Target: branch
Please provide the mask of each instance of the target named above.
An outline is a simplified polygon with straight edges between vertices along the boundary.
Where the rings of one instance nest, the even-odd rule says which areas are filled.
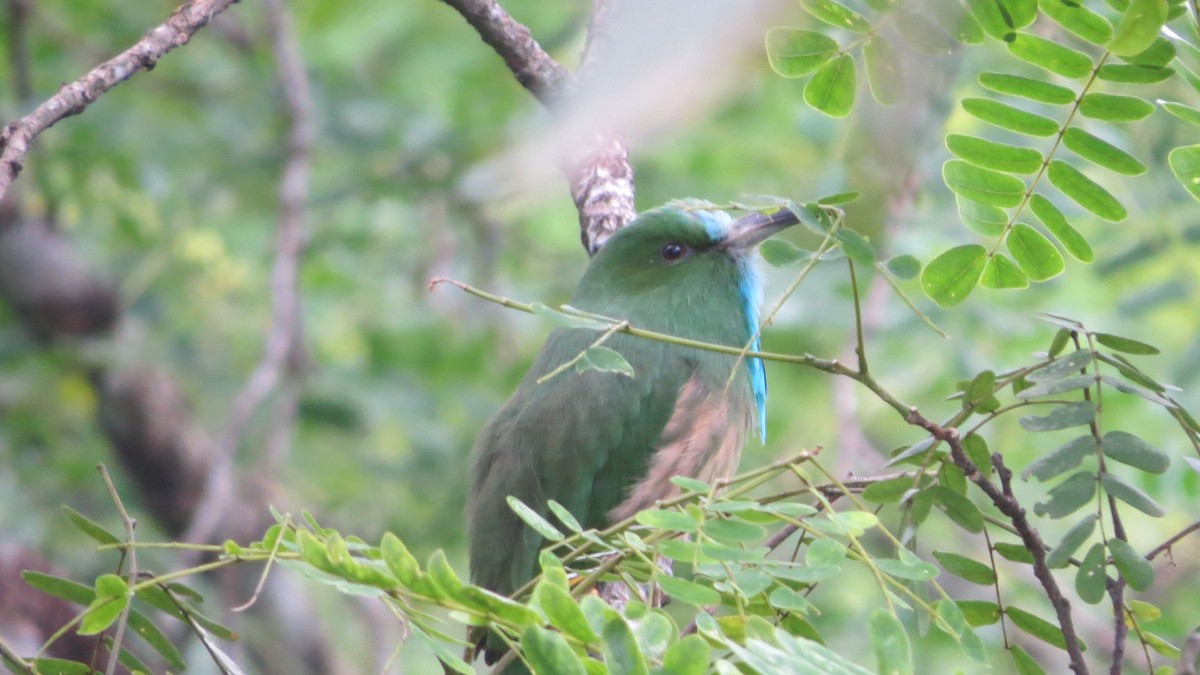
[[[1174,544],[1181,540],[1193,532],[1200,530],[1200,520],[1193,523],[1158,546],[1153,549],[1145,556],[1147,560],[1152,560],[1159,555],[1170,550]]]
[[[189,42],[192,36],[207,24],[210,20],[238,0],[194,0],[177,9],[167,21],[145,33],[141,39],[122,53],[94,68],[80,79],[65,85],[28,115],[7,125],[0,133],[0,198],[2,198],[23,167],[23,162],[31,141],[46,129],[65,118],[80,113],[103,94],[140,71],[152,69],[162,57],[172,50]]]
[[[204,542],[213,534],[231,504],[234,487],[233,460],[255,415],[289,370],[299,347],[300,303],[298,285],[299,258],[302,252],[312,144],[315,132],[308,79],[290,20],[280,0],[264,0],[274,55],[277,63],[278,84],[283,94],[283,113],[288,121],[287,154],[279,185],[279,209],[275,260],[272,272],[272,325],[264,340],[263,356],[235,398],[226,430],[206,483],[205,495],[185,536],[185,541]]]

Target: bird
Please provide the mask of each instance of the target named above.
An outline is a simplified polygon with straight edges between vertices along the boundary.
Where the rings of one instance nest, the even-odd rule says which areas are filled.
[[[543,537],[523,522],[506,503],[510,494],[546,518],[548,500],[558,501],[586,529],[618,522],[680,492],[670,479],[678,474],[710,482],[733,474],[746,439],[754,433],[765,442],[766,375],[763,362],[615,332],[603,345],[623,355],[634,373],[570,369],[545,379],[597,341],[597,330],[565,326],[552,331],[513,395],[480,432],[473,448],[467,511],[471,583],[508,596],[534,577]],[[751,213],[735,220],[727,212],[671,204],[644,212],[615,233],[592,258],[570,300],[571,307],[647,330],[730,347],[759,349],[759,307],[763,290],[755,262],[758,243],[798,221],[788,208]],[[489,665],[508,649],[498,635],[485,633],[479,639]]]

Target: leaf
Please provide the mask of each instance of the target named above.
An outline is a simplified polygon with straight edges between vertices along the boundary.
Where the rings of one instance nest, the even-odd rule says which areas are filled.
[[[130,600],[129,588],[124,579],[114,574],[104,574],[96,579],[94,591],[96,596],[89,605],[82,618],[77,632],[81,635],[95,635],[107,629],[116,621],[129,604]]]
[[[663,657],[661,673],[673,675],[705,675],[708,671],[711,659],[711,648],[706,640],[698,635],[692,634],[683,637],[668,648]]]
[[[420,573],[418,562],[401,541],[392,532],[386,532],[382,539],[380,549],[383,560],[399,581],[406,586],[411,586],[416,580]]]
[[[712,588],[687,580],[665,575],[658,575],[655,581],[666,594],[679,601],[698,606],[714,605],[720,603],[720,594]]]
[[[1176,58],[1176,49],[1172,42],[1160,36],[1154,39],[1146,49],[1132,56],[1121,56],[1122,59],[1131,64],[1156,67],[1164,67]]]
[[[758,541],[764,538],[766,534],[766,530],[760,526],[746,522],[742,520],[714,518],[705,521],[703,527],[704,532],[709,536],[720,541],[737,543]]]
[[[873,560],[875,566],[885,573],[897,578],[918,581],[927,581],[936,578],[939,572],[936,566],[920,560],[910,561],[905,561],[894,559],[879,558]]]
[[[1098,343],[1109,348],[1120,352],[1137,355],[1156,355],[1160,353],[1160,350],[1152,345],[1130,338],[1104,333],[1092,333]]]
[[[1051,431],[1089,424],[1095,418],[1095,409],[1093,403],[1083,402],[1062,404],[1043,416],[1025,416],[1018,419],[1021,426],[1027,430],[1036,432]]]
[[[877,672],[889,675],[902,675],[914,673],[911,648],[907,634],[901,622],[890,612],[878,607],[870,613],[868,620],[868,631],[877,664]]]
[[[1090,10],[1082,3],[1078,3],[1071,0],[1039,0],[1038,4],[1041,10],[1051,19],[1080,38],[1093,44],[1100,45],[1106,44],[1111,38],[1113,31],[1111,24],[1103,17]]]
[[[991,477],[992,467],[990,460],[990,453],[985,439],[977,433],[970,433],[963,441],[964,450],[976,467],[984,477]]]
[[[1063,258],[1051,241],[1031,226],[1017,222],[1006,239],[1008,249],[1024,273],[1033,281],[1045,281],[1061,274],[1065,266]]]
[[[947,148],[954,154],[960,158],[981,167],[1009,173],[1026,174],[1034,173],[1041,167],[1043,159],[1040,153],[1034,149],[1000,143],[961,134],[948,134],[945,140]]]
[[[1018,33],[1014,39],[1008,43],[1008,49],[1013,56],[1053,73],[1072,79],[1080,79],[1090,74],[1093,66],[1092,59],[1086,54],[1052,41],[1027,33]]]
[[[955,195],[960,218],[965,225],[980,234],[993,237],[1001,235],[1006,229],[1008,222],[1007,212],[999,208]]]
[[[773,238],[763,242],[759,249],[764,260],[769,264],[776,267],[784,267],[809,262],[817,256],[815,252],[800,248],[785,240]]]
[[[1051,105],[1065,105],[1075,102],[1076,95],[1071,89],[1058,85],[1040,80],[1018,75],[992,72],[983,72],[978,75],[978,82],[985,88],[998,93],[1016,96]]]
[[[537,316],[548,319],[559,325],[570,328],[597,329],[602,330],[608,328],[610,324],[600,320],[576,315],[553,309],[542,303],[531,303],[530,308],[532,313]]]
[[[916,278],[919,274],[921,270],[921,263],[917,258],[911,255],[905,254],[891,258],[884,263],[889,272],[899,279],[906,280]]]
[[[1037,515],[1056,519],[1064,517],[1075,512],[1092,500],[1096,490],[1096,477],[1093,472],[1084,470],[1073,474],[1050,490],[1046,501],[1034,504],[1034,511]]]
[[[1153,474],[1160,474],[1165,472],[1169,465],[1170,459],[1166,454],[1135,435],[1122,431],[1111,431],[1103,435],[1102,441],[1104,454],[1114,460]]]
[[[1020,645],[1012,644],[1009,648],[1018,675],[1047,675],[1041,667]],[[1055,2],[1060,0],[1049,0]]]
[[[1164,509],[1146,493],[1124,481],[1114,474],[1106,473],[1101,476],[1101,482],[1108,494],[1142,512],[1153,517],[1162,517],[1165,513]]]
[[[1046,565],[1051,568],[1056,568],[1067,564],[1070,558],[1091,536],[1099,516],[1094,512],[1086,515],[1067,532],[1057,546],[1050,551],[1046,558]]]
[[[1010,605],[1005,611],[1012,623],[1034,637],[1061,649],[1066,649],[1066,641],[1060,628],[1054,624],[1026,611]]]
[[[847,548],[836,540],[831,538],[819,538],[811,544],[806,552],[805,563],[810,567],[836,566],[841,564],[847,556]]]
[[[523,653],[537,675],[587,675],[587,671],[579,657],[560,634],[537,626],[529,626],[523,633],[520,640]]]
[[[576,518],[572,515],[566,507],[554,500],[548,500],[547,505],[549,509],[566,528],[575,533],[581,532],[583,528]]]
[[[964,301],[978,283],[986,261],[987,249],[983,246],[976,243],[953,248],[934,258],[924,269],[921,275],[922,288],[929,297],[942,307],[953,307]]]
[[[959,600],[955,602],[968,624],[972,627],[994,624],[1000,619],[999,606],[995,602],[976,600]]]
[[[1040,137],[1048,137],[1058,133],[1059,127],[1057,122],[1047,117],[1019,109],[1010,105],[989,99],[968,97],[961,101],[962,108],[969,114],[987,123],[1023,134]]]
[[[881,35],[876,34],[863,45],[863,54],[869,88],[872,95],[880,104],[887,105],[895,104],[903,99],[904,87],[903,74],[900,69],[901,63],[889,41]]]
[[[770,29],[766,36],[766,48],[770,65],[775,72],[784,77],[791,78],[801,77],[813,71],[832,58],[837,53],[839,46],[836,40],[819,32],[778,27]]]
[[[522,521],[543,537],[552,541],[561,541],[565,536],[540,514],[514,496],[508,495],[506,499],[507,504]]]
[[[983,29],[994,38],[1004,41],[1010,41],[1014,36],[1014,23],[1011,17],[1007,12],[1002,10],[1001,5],[995,0],[967,0],[966,4],[971,14]]]
[[[936,603],[936,625],[939,629],[947,632],[958,640],[964,652],[969,657],[978,662],[986,664],[987,660],[982,642],[971,628],[958,603],[944,598]]]
[[[605,624],[601,632],[605,643],[606,663],[611,673],[626,675],[648,675],[648,670],[644,656],[641,652],[634,635],[628,624],[621,616],[613,616]]]
[[[840,246],[849,258],[860,265],[873,266],[876,260],[876,255],[874,249],[866,238],[856,231],[844,228],[837,231],[836,238]]]
[[[815,18],[832,26],[858,33],[865,33],[871,30],[870,22],[861,14],[832,0],[800,0],[801,7]]]
[[[697,518],[686,512],[677,510],[649,509],[637,513],[636,518],[637,522],[650,527],[658,529],[673,530],[681,532],[694,533],[699,529],[700,523]]]
[[[1033,462],[1022,471],[1021,478],[1027,481],[1031,476],[1042,482],[1060,475],[1078,466],[1084,458],[1094,454],[1096,449],[1094,438],[1090,435],[1084,435],[1066,443],[1055,450],[1039,458]]]
[[[1017,207],[1023,200],[1026,188],[1025,183],[1019,179],[1000,172],[976,166],[961,160],[949,160],[943,166],[943,177],[947,186],[957,194],[967,199],[999,207]]]
[[[1170,68],[1129,64],[1104,64],[1097,73],[1097,77],[1102,80],[1119,83],[1152,84],[1167,80],[1175,74],[1174,70]]]
[[[621,354],[610,348],[599,346],[594,346],[588,348],[582,355],[580,359],[575,365],[575,371],[580,373],[592,370],[603,372],[617,373],[631,378],[635,376],[635,370]]]
[[[993,545],[994,550],[1003,557],[1008,560],[1015,562],[1027,564],[1032,564],[1034,560],[1031,552],[1023,545],[1004,542],[1000,542]]]
[[[1113,538],[1108,541],[1108,547],[1113,559],[1114,565],[1132,589],[1139,591],[1146,591],[1154,584],[1155,574],[1152,564],[1144,557],[1140,555],[1123,539]]]
[[[1147,169],[1142,163],[1130,154],[1111,144],[1077,127],[1072,127],[1065,132],[1063,138],[1064,145],[1081,157],[1103,167],[1124,175],[1136,176],[1145,173]]]
[[[1155,109],[1154,104],[1137,97],[1126,96],[1101,93],[1089,93],[1083,97],[1078,111],[1084,116],[1105,121],[1120,122],[1129,122],[1141,120],[1153,113]]]
[[[1097,604],[1105,597],[1108,578],[1105,572],[1106,560],[1104,543],[1096,542],[1085,555],[1076,574],[1075,583],[1076,590],[1082,600],[1089,604]]]
[[[848,115],[854,104],[856,84],[856,71],[853,57],[847,53],[836,57],[823,64],[816,72],[803,89],[803,97],[806,103],[813,108],[832,117],[839,118]]]
[[[1174,148],[1168,155],[1170,168],[1178,181],[1194,199],[1200,201],[1200,144]]]
[[[115,544],[120,544],[122,540],[94,521],[85,516],[71,507],[64,504],[62,507],[63,512],[70,522],[74,525],[82,532],[99,543],[104,545]]]
[[[1160,105],[1169,113],[1179,119],[1194,125],[1200,126],[1200,110],[1180,103],[1167,101],[1160,101]]]
[[[933,555],[947,572],[975,584],[991,586],[996,579],[994,570],[988,565],[955,553],[934,550]]]
[[[539,582],[533,593],[534,598],[552,626],[563,632],[587,644],[598,644],[600,640],[577,602],[568,591],[553,583]]]
[[[1109,221],[1118,222],[1125,219],[1127,212],[1120,202],[1101,186],[1088,178],[1077,169],[1061,160],[1055,160],[1050,163],[1047,174],[1050,182],[1069,198],[1096,215]]]
[[[1095,353],[1088,349],[1081,349],[1068,355],[1056,359],[1050,362],[1044,367],[1029,374],[1028,379],[1039,382],[1058,379],[1071,375],[1077,374],[1091,364]]]
[[[31,570],[21,570],[22,579],[32,587],[55,597],[67,600],[76,604],[85,605],[90,604],[96,597],[93,588],[74,581]]]
[[[1022,390],[1018,393],[1016,397],[1026,400],[1058,394],[1065,392],[1089,388],[1096,385],[1097,377],[1093,375],[1082,375],[1059,380],[1047,381]]]
[[[1140,53],[1150,46],[1157,37],[1167,18],[1168,5],[1167,0],[1133,0],[1117,25],[1112,38],[1106,47],[1109,51],[1120,56],[1130,56]]]
[[[915,481],[909,476],[898,476],[874,483],[866,488],[862,494],[863,499],[874,503],[885,504],[899,502],[906,491],[913,487]]]
[[[953,35],[948,32],[940,25],[921,12],[913,11],[901,5],[896,7],[893,11],[897,29],[904,40],[914,47],[917,51],[933,56],[939,56],[949,54],[956,47],[957,35]]]

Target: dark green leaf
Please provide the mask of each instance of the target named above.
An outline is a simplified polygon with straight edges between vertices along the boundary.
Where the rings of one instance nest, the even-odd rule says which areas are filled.
[[[1089,388],[1096,385],[1097,379],[1094,375],[1082,375],[1059,380],[1046,381],[1022,390],[1017,396],[1026,400],[1058,394],[1065,392]]]
[[[523,633],[520,641],[523,653],[528,660],[536,675],[587,675],[587,671],[579,657],[560,634],[537,626],[530,626]]]
[[[987,169],[959,160],[949,160],[943,166],[943,177],[946,184],[951,190],[965,198],[999,207],[1011,207],[1019,205],[1024,198],[1026,186],[1022,180],[997,171]]]
[[[1194,125],[1200,126],[1200,110],[1177,102],[1163,101],[1161,104],[1165,110],[1177,118]]]
[[[559,503],[553,500],[548,500],[547,505],[550,510],[563,525],[573,532],[577,533],[582,531],[583,528],[576,518],[570,513],[568,509]]]
[[[1010,651],[1018,675],[1047,675],[1041,667],[1021,646],[1014,644],[1010,646]],[[1049,0],[1053,2],[1062,0]]]
[[[983,585],[992,585],[996,579],[994,571],[990,566],[967,557],[950,552],[934,551],[933,555],[947,572],[973,583]]]
[[[514,511],[517,516],[539,534],[549,540],[558,541],[563,539],[564,535],[540,514],[514,496],[510,495],[506,499],[508,506]]]
[[[1061,629],[1056,625],[1026,611],[1010,605],[1005,611],[1012,623],[1029,634],[1051,645],[1062,649],[1066,649],[1066,643]]]
[[[1028,480],[1031,476],[1040,481],[1045,481],[1060,475],[1078,466],[1084,458],[1095,454],[1096,449],[1094,438],[1090,435],[1085,435],[1072,440],[1032,462],[1021,474],[1022,479]]]
[[[1098,72],[1098,78],[1105,81],[1121,83],[1150,84],[1160,82],[1170,78],[1176,72],[1170,68],[1151,66],[1146,66],[1127,64],[1105,64]]]
[[[655,580],[666,594],[679,601],[698,606],[714,605],[720,603],[720,594],[711,588],[691,581],[664,575],[658,575]]]
[[[1065,105],[1075,102],[1076,95],[1071,89],[1040,80],[1018,75],[990,72],[984,72],[978,75],[978,82],[985,88],[998,93],[1016,96],[1051,105]]]
[[[870,22],[859,13],[832,0],[800,0],[801,6],[813,17],[832,26],[859,33],[865,33],[871,30]]]
[[[977,506],[966,497],[942,485],[932,487],[932,492],[936,502],[942,506],[948,517],[961,527],[972,533],[980,533],[983,528],[983,515]]]
[[[1113,558],[1114,565],[1132,589],[1139,591],[1146,591],[1154,584],[1155,573],[1152,565],[1146,558],[1140,555],[1123,539],[1113,538],[1108,541],[1108,546]]]
[[[1017,222],[1006,239],[1008,249],[1024,273],[1033,281],[1044,281],[1061,274],[1065,266],[1063,258],[1051,241],[1031,226]]]
[[[1103,446],[1104,454],[1114,460],[1153,474],[1161,474],[1168,468],[1170,460],[1166,454],[1135,435],[1122,431],[1111,431],[1103,435]]]
[[[1052,41],[1027,33],[1018,33],[1012,41],[1008,43],[1008,50],[1016,57],[1051,72],[1068,78],[1077,79],[1083,78],[1090,74],[1093,66],[1092,59],[1086,54]]]
[[[964,389],[963,394],[963,400],[964,406],[978,404],[986,400],[992,396],[995,390],[996,376],[994,372],[990,370],[985,370],[976,375],[967,385]]]
[[[1131,56],[1142,52],[1154,42],[1167,18],[1168,5],[1167,0],[1133,0],[1117,25],[1112,39],[1106,47],[1109,51],[1120,56]]]
[[[1008,214],[1002,209],[955,195],[960,218],[965,225],[982,235],[993,237],[1001,235],[1006,229],[1008,222]]]
[[[1037,515],[1058,519],[1072,514],[1091,501],[1096,492],[1096,477],[1094,473],[1089,471],[1080,471],[1070,476],[1050,490],[1046,502],[1035,503],[1034,510]]]
[[[919,275],[921,268],[921,262],[914,256],[905,254],[891,258],[884,263],[885,267],[897,278],[906,280],[915,278]]]
[[[1079,112],[1086,117],[1107,121],[1118,122],[1129,122],[1141,120],[1153,113],[1155,109],[1154,104],[1137,97],[1099,93],[1090,93],[1084,96],[1079,107]]]
[[[117,537],[102,526],[67,505],[63,505],[62,509],[69,521],[85,534],[101,544],[119,544],[122,540]]]
[[[813,108],[832,117],[838,118],[847,116],[854,105],[856,85],[856,71],[853,57],[849,54],[841,54],[821,66],[806,85],[803,91],[803,97],[806,103]]]
[[[1043,159],[1040,153],[1034,149],[1000,143],[961,134],[948,134],[945,140],[947,148],[958,157],[980,167],[1011,173],[1026,174],[1034,173],[1041,167]]]
[[[863,491],[862,496],[865,500],[880,504],[897,503],[906,491],[913,487],[914,481],[910,476],[899,476],[874,483]]]
[[[837,231],[836,237],[840,246],[851,260],[861,265],[868,266],[874,266],[876,255],[874,249],[868,240],[861,234],[853,230],[843,228]]]
[[[1106,560],[1104,543],[1096,542],[1085,555],[1076,574],[1075,584],[1076,590],[1082,600],[1089,604],[1098,604],[1106,595],[1107,577],[1105,572]]]
[[[879,103],[886,105],[894,104],[902,100],[904,79],[901,70],[901,61],[894,51],[890,42],[881,35],[876,34],[863,45],[863,53],[870,92]]]
[[[552,583],[541,582],[536,587],[533,596],[538,605],[555,628],[587,644],[598,644],[600,639],[591,626],[576,600],[564,589]]]
[[[1095,413],[1094,405],[1090,402],[1062,404],[1043,416],[1024,416],[1019,419],[1021,426],[1029,431],[1053,431],[1088,424],[1094,419]]]
[[[599,346],[592,346],[585,351],[580,359],[575,365],[575,371],[580,373],[592,370],[608,373],[615,373],[630,377],[635,377],[635,371],[625,358],[619,353],[607,347]]]
[[[1070,343],[1072,332],[1064,328],[1060,328],[1055,334],[1048,351],[1048,355],[1052,358],[1058,357],[1066,347]]]
[[[76,604],[85,605],[90,604],[96,597],[95,592],[92,587],[70,580],[31,570],[22,570],[21,575],[24,581],[33,587],[52,596],[64,599]]]
[[[957,600],[956,603],[970,626],[975,627],[994,624],[1000,619],[999,606],[995,602],[976,600]]]
[[[1101,481],[1108,494],[1142,512],[1153,517],[1162,517],[1166,512],[1154,499],[1138,488],[1133,486],[1111,473],[1106,473],[1101,476]]]
[[[924,269],[921,275],[922,287],[927,295],[942,307],[952,307],[961,303],[968,296],[978,283],[986,261],[987,249],[980,244],[970,244],[953,248],[934,258]]]
[[[32,659],[37,675],[93,675],[100,671],[94,671],[89,665],[76,661],[55,658],[44,657]],[[0,662],[1,663],[7,662],[7,659]]]
[[[1086,209],[1100,217],[1113,222],[1123,221],[1127,214],[1123,205],[1105,189],[1072,166],[1060,160],[1055,160],[1050,163],[1047,174],[1050,182],[1068,197]]]
[[[1133,176],[1145,173],[1147,169],[1142,163],[1130,154],[1111,144],[1077,127],[1072,127],[1065,132],[1063,139],[1064,145],[1081,157],[1120,174]]]
[[[907,634],[902,624],[893,614],[882,608],[877,608],[870,613],[868,621],[868,630],[877,664],[877,672],[892,675],[902,675],[914,673],[911,648]]]
[[[1119,352],[1137,355],[1156,355],[1160,353],[1159,349],[1149,344],[1133,339],[1105,333],[1094,333],[1094,338],[1102,345]]]
[[[605,642],[606,664],[613,675],[648,675],[648,670],[644,656],[641,652],[635,636],[626,621],[621,616],[614,616],[606,622],[601,632]]]
[[[1054,135],[1059,132],[1059,123],[1047,117],[1025,111],[1007,104],[989,99],[968,97],[961,101],[962,108],[969,114],[983,121],[996,126],[1031,136],[1046,137]]]
[[[766,34],[766,47],[770,66],[780,75],[791,78],[801,77],[815,70],[834,56],[839,48],[837,41],[819,32],[786,28],[772,28]]]
[[[1174,148],[1169,154],[1169,165],[1176,178],[1194,199],[1200,201],[1200,144]]]
[[[990,477],[992,470],[992,466],[990,460],[990,453],[985,439],[977,433],[971,433],[963,441],[963,446],[965,451],[969,458],[984,477]]]
[[[1072,0],[1039,0],[1039,6],[1045,14],[1057,23],[1084,40],[1097,45],[1106,44],[1111,38],[1113,30],[1111,25],[1106,19],[1087,8],[1084,3],[1079,3]]]
[[[994,550],[1000,555],[1006,559],[1015,562],[1027,564],[1032,564],[1034,560],[1031,552],[1024,545],[1000,542],[993,545]]]
[[[1046,565],[1051,568],[1056,568],[1067,564],[1071,556],[1091,537],[1099,516],[1094,512],[1085,516],[1068,531],[1058,545],[1051,550],[1046,558]]]

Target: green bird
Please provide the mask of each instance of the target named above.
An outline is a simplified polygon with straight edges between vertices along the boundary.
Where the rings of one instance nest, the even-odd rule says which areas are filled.
[[[765,441],[766,378],[762,360],[734,356],[615,333],[604,345],[620,353],[634,370],[634,375],[594,370],[561,373],[539,385],[538,380],[576,357],[598,339],[596,330],[562,327],[552,332],[513,396],[479,434],[474,447],[468,512],[471,582],[503,595],[511,594],[534,576],[543,538],[519,519],[506,503],[510,494],[545,516],[549,499],[562,503],[585,528],[604,527],[679,493],[669,479],[679,474],[709,481],[732,474],[747,436],[756,431]],[[649,330],[700,341],[741,348],[757,335],[761,286],[753,261],[758,243],[798,220],[785,208],[771,214],[753,213],[737,220],[724,213],[668,206],[645,212],[611,238],[591,261],[569,302],[573,307]],[[495,634],[485,640],[485,660],[492,664],[507,648]]]

